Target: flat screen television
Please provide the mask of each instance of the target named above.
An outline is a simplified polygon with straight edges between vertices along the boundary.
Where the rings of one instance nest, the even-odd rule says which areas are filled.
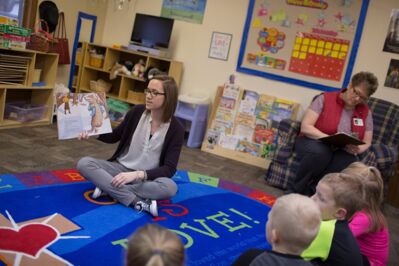
[[[173,19],[137,13],[135,19],[131,37],[131,43],[136,44],[147,47],[154,48],[168,48],[173,27],[174,21]]]

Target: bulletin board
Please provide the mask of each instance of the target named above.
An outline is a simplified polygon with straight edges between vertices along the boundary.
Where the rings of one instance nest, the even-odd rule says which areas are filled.
[[[237,66],[237,71],[320,90],[327,91],[334,91],[346,87],[350,81],[365,18],[367,11],[369,0],[288,0],[284,1],[262,0],[250,0]]]
[[[213,108],[209,120],[206,134],[201,149],[207,152],[262,168],[267,169],[277,147],[277,130],[279,123],[282,119],[290,118],[295,120],[298,112],[299,104],[289,100],[281,99],[271,95],[261,94],[254,91],[243,89],[232,84],[226,84],[223,86],[219,86],[213,103]]]

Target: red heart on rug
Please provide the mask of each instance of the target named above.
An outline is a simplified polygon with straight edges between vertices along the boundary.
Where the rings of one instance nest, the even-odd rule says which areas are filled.
[[[58,232],[52,227],[48,225],[44,224],[26,224],[18,229],[10,228],[0,228],[0,250],[19,252],[30,255],[34,257],[43,249],[52,243],[58,236]]]

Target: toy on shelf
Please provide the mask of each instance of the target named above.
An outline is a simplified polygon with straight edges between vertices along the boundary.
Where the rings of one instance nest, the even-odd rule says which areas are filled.
[[[145,68],[145,64],[143,59],[140,59],[139,62],[134,65],[132,74],[137,77],[143,78],[144,76]]]
[[[115,79],[118,74],[124,74],[129,76],[131,75],[131,71],[129,71],[128,67],[125,62],[125,64],[123,64],[116,62],[114,66],[111,68],[110,73],[110,80],[111,80]]]

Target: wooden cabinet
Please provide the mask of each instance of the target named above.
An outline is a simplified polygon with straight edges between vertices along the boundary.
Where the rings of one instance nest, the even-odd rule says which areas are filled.
[[[112,86],[109,92],[107,92],[107,97],[113,98],[125,102],[132,104],[139,104],[144,103],[145,99],[144,90],[146,86],[146,79],[132,75],[119,74],[113,79],[110,78],[111,70],[116,63],[130,61],[133,65],[137,63],[141,60],[144,62],[145,69],[155,67],[165,72],[176,80],[177,84],[180,85],[183,70],[182,63],[177,61],[152,55],[146,53],[114,48],[93,44],[87,44],[85,47],[85,55],[83,55],[83,67],[78,87],[78,92],[91,92],[93,91],[90,85],[90,81],[96,81],[100,79],[112,84]],[[104,55],[102,59],[92,58],[91,57],[90,51],[96,50],[98,54]]]
[[[58,63],[58,54],[45,53],[29,50],[19,50],[0,48],[0,128],[7,128],[50,124],[52,120],[53,92],[55,82]]]

